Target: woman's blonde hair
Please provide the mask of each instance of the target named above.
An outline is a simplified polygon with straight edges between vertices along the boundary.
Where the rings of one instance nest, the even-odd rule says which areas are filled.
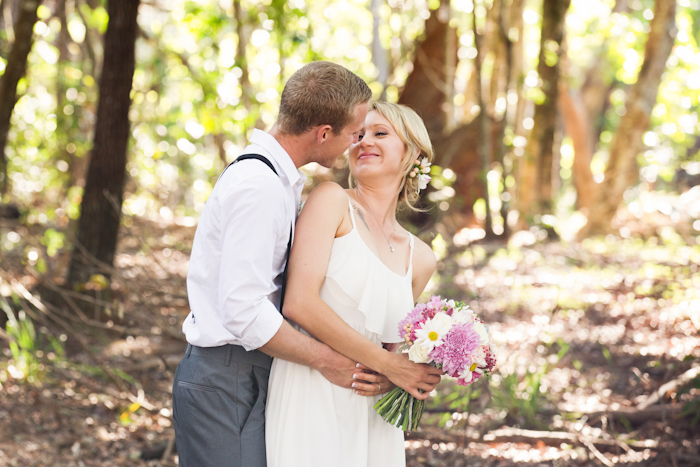
[[[390,123],[407,150],[400,169],[404,175],[399,190],[399,207],[406,207],[414,211],[420,211],[415,205],[419,198],[419,192],[418,188],[419,182],[418,177],[410,177],[409,174],[413,168],[415,161],[427,158],[431,164],[434,157],[432,145],[426,128],[423,121],[413,109],[404,105],[385,102],[373,102],[369,111],[376,111]],[[351,188],[357,185],[356,181],[351,172],[349,179],[349,184]]]

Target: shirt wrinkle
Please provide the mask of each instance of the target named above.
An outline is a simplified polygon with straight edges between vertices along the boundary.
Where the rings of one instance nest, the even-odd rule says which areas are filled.
[[[247,350],[253,350],[266,344],[280,328],[283,319],[278,310],[282,280],[290,231],[297,214],[302,188],[306,179],[296,167],[290,157],[272,136],[259,130],[254,130],[250,143],[241,154],[259,154],[268,158],[279,175],[275,175],[262,161],[246,160],[231,166],[217,182],[202,212],[193,244],[187,280],[187,288],[191,311],[183,324],[183,330],[189,343],[203,347],[210,347],[228,344],[241,345]]]

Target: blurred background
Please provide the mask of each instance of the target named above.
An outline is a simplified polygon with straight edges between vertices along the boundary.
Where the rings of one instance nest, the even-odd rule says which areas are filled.
[[[440,264],[423,298],[436,294],[466,301],[489,324],[499,363],[491,379],[460,389],[446,379],[435,392],[420,430],[406,436],[408,466],[613,465],[698,465],[700,457],[700,346],[700,1],[683,0],[0,0],[0,373],[0,465],[172,465],[176,462],[170,396],[173,372],[185,347],[180,325],[189,310],[184,282],[197,220],[220,172],[246,145],[253,128],[270,129],[286,78],[308,61],[328,60],[344,65],[368,82],[376,99],[410,105],[423,117],[436,150],[432,186],[422,194],[423,214],[402,213],[402,224],[432,245]],[[312,164],[302,169],[309,177],[304,193],[330,179],[347,186],[347,169],[342,159],[333,170]]]

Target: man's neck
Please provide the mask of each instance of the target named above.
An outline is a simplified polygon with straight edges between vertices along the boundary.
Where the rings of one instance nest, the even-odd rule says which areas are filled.
[[[308,144],[306,135],[292,135],[286,134],[280,131],[276,124],[270,129],[269,134],[274,137],[291,158],[294,164],[297,169],[308,163]]]

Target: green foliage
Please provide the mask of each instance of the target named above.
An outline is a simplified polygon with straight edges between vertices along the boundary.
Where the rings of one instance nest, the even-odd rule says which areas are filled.
[[[7,316],[7,322],[5,328],[9,341],[9,346],[11,358],[7,363],[0,366],[0,372],[7,372],[12,377],[17,380],[40,385],[46,369],[44,362],[44,354],[49,353],[52,361],[63,357],[63,348],[59,340],[49,333],[46,328],[41,328],[38,333],[33,322],[22,309],[15,313],[10,304],[4,297],[0,297],[0,307]]]
[[[547,374],[548,370],[559,362],[569,350],[569,344],[559,339],[557,342],[558,348],[555,363],[547,363],[533,371],[529,367],[525,368],[524,374],[519,374],[513,366],[512,371],[502,369],[508,365],[500,365],[501,370],[498,378],[492,378],[491,392],[494,406],[506,411],[506,417],[512,422],[527,427],[542,428],[546,426],[541,419],[540,412],[549,403],[549,396],[547,392],[541,390],[542,377]],[[510,358],[517,359],[517,353]]]
[[[428,400],[429,407],[435,409],[445,410],[436,421],[441,426],[445,426],[452,417],[452,413],[464,413],[473,412],[482,408],[478,402],[483,398],[488,397],[489,376],[486,376],[467,386],[460,386],[455,384],[445,385],[440,387],[436,395]],[[476,403],[478,407],[473,407]]]
[[[56,231],[55,229],[49,228],[45,232],[41,242],[47,249],[47,253],[50,257],[54,257],[59,250],[64,247],[65,234],[61,232]]]

